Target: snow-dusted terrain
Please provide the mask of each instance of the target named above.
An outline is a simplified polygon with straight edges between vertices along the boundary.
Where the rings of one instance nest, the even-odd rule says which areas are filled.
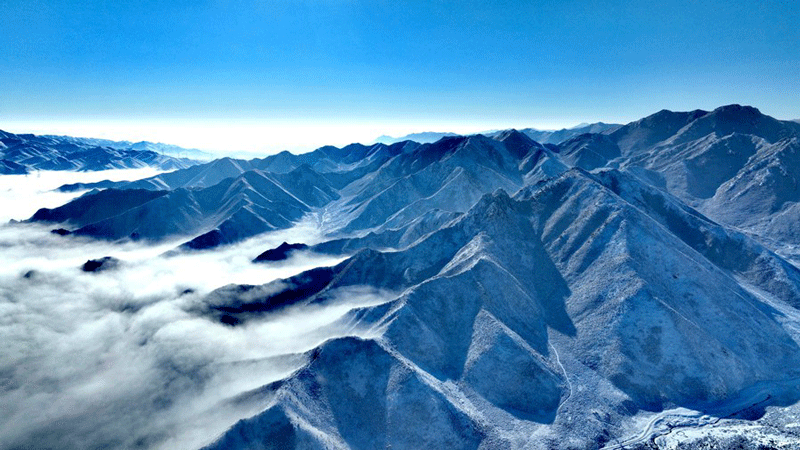
[[[600,122],[591,124],[583,123],[574,127],[557,130],[541,130],[533,128],[525,128],[520,131],[532,139],[543,144],[559,144],[573,137],[587,133],[599,133],[619,127],[621,125]],[[433,143],[445,137],[451,137],[458,136],[458,134],[449,132],[422,132],[409,134],[401,137],[394,137],[383,135],[376,139],[374,143],[391,144],[406,141],[412,141],[420,143]],[[493,137],[500,132],[494,131],[486,131],[479,134],[482,134]]]
[[[186,168],[198,162],[187,157],[208,156],[208,154],[194,152],[177,147],[145,142],[136,143],[111,141],[99,139],[75,138],[67,136],[39,136],[31,134],[14,134],[0,130],[0,174],[24,174],[39,170],[56,171],[60,170],[79,171],[96,171],[116,169],[130,169],[151,167],[161,170],[172,170]]]
[[[226,158],[134,181],[73,180],[56,192],[37,192],[33,202],[44,208],[14,218],[30,220],[0,228],[0,256],[11,262],[0,272],[0,334],[10,345],[0,351],[0,448],[330,448],[355,449],[392,448],[557,449],[800,448],[800,185],[800,124],[767,117],[754,108],[730,105],[712,111],[662,112],[622,126],[595,124],[556,143],[535,141],[527,131],[506,130],[489,135],[448,136],[431,143],[411,142],[322,148],[303,155],[285,153],[247,161]],[[71,200],[57,207],[52,198]]]

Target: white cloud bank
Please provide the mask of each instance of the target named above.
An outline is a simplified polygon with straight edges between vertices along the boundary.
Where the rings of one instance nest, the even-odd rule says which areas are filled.
[[[46,171],[39,171],[24,175],[0,175],[0,225],[12,219],[19,220],[29,219],[39,208],[45,207],[50,208],[59,206],[82,194],[81,192],[62,193],[54,190],[64,184],[81,182],[88,183],[106,180],[118,181],[127,180],[133,180],[153,176],[163,172],[153,168],[143,168],[139,169],[113,170],[88,172]]]
[[[266,405],[258,402],[232,402],[228,400],[288,375],[302,362],[297,355],[342,332],[328,326],[356,305],[372,304],[388,300],[389,293],[360,290],[342,292],[340,301],[327,306],[298,307],[232,328],[193,314],[191,306],[213,289],[229,283],[261,284],[322,265],[333,265],[342,259],[298,254],[280,265],[251,264],[255,255],[284,241],[314,243],[321,238],[310,220],[293,229],[263,235],[240,244],[213,251],[166,257],[160,255],[179,244],[180,240],[149,246],[138,243],[121,244],[49,234],[49,227],[27,224],[5,225],[0,228],[0,356],[0,448],[195,448],[204,445],[239,419],[254,414]],[[11,183],[13,193],[29,192],[24,205],[17,205],[0,189],[0,195],[17,215],[51,200],[48,194]],[[118,269],[94,273],[81,272],[84,261],[108,255],[121,259]],[[0,177],[0,186],[8,186],[9,179]]]

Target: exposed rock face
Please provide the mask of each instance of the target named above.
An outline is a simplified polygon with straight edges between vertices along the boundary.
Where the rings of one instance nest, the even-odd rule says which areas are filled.
[[[100,272],[114,269],[120,264],[119,260],[113,257],[109,256],[104,257],[99,259],[89,260],[81,267],[84,272]]]
[[[286,260],[294,251],[307,249],[308,245],[300,243],[290,244],[284,241],[281,245],[273,249],[267,250],[254,259],[254,262],[272,262]]]

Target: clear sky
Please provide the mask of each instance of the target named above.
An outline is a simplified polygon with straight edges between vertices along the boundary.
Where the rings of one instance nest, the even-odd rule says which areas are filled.
[[[398,135],[425,130],[467,132],[510,127],[557,128],[592,121],[627,122],[664,108],[676,110],[709,109],[728,103],[750,104],[777,118],[800,119],[800,3],[795,0],[534,1],[232,0],[155,1],[147,0],[2,0],[0,12],[0,129],[140,140],[154,140],[215,150],[275,151],[372,140],[380,134]]]

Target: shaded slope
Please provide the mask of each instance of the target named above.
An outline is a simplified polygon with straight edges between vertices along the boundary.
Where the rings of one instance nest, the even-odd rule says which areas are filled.
[[[342,199],[328,206],[330,229],[345,233],[381,227],[395,228],[410,223],[433,209],[454,213],[466,211],[485,193],[500,188],[513,192],[523,184],[524,168],[523,161],[530,154],[540,151],[542,147],[517,131],[513,130],[494,139],[479,135],[474,136],[445,138],[433,144],[423,145],[401,154],[391,159],[373,173],[352,183],[341,191]]]
[[[796,122],[777,120],[750,106],[728,105],[711,111],[673,112],[666,110],[600,135],[583,135],[559,145],[559,156],[568,164],[588,169],[607,167],[622,167],[653,185],[665,190],[714,219],[762,236],[768,242],[782,241],[795,245],[800,244],[800,237],[790,224],[798,217],[796,180],[792,168],[797,166],[793,156],[800,134],[800,128]]]
[[[30,220],[35,221],[44,220],[71,223],[79,226],[75,234],[107,239],[120,239],[125,238],[157,240],[172,236],[203,234],[189,248],[206,248],[221,244],[230,243],[270,230],[287,228],[310,210],[309,205],[287,190],[267,174],[251,170],[235,178],[228,178],[213,186],[196,190],[178,189],[170,191],[120,190],[111,189],[88,194],[54,210],[41,210]],[[318,193],[314,191],[309,194],[311,199],[318,199]],[[302,188],[302,183],[295,186]]]
[[[296,170],[310,171],[316,174],[325,173],[328,181],[338,188],[342,187],[362,175],[376,168],[386,160],[409,146],[414,146],[418,144],[404,142],[389,146],[378,144],[369,147],[358,144],[352,144],[341,149],[334,147],[323,147],[312,152],[296,155],[285,151],[275,155],[247,160],[225,157],[184,169],[132,182],[128,181],[114,182],[105,181],[62,186],[60,190],[65,191],[111,187],[159,190],[168,190],[180,188],[199,188],[212,186],[227,178],[238,176],[247,171],[258,170],[271,173],[277,176],[291,173]]]
[[[719,234],[721,228],[636,180],[612,171],[597,178],[574,170],[554,180],[522,191],[514,199],[501,192],[483,198],[467,214],[399,252],[365,250],[327,272],[329,280],[308,290],[294,280],[290,304],[328,300],[336,289],[350,285],[367,285],[403,291],[395,301],[355,311],[344,323],[368,339],[331,340],[309,355],[309,364],[284,382],[271,387],[275,395],[263,414],[237,424],[211,448],[254,445],[274,433],[270,423],[282,423],[292,447],[372,448],[377,441],[393,448],[421,448],[446,444],[455,447],[567,448],[576,441],[585,445],[616,431],[636,409],[655,410],[674,405],[695,407],[722,402],[757,382],[798,376],[800,349],[778,320],[776,311],[740,286],[737,275],[779,299],[786,290],[754,276],[782,261],[766,250],[751,262],[757,269],[729,266],[712,252],[732,240],[758,250],[759,246],[741,235],[717,235],[719,243],[705,248],[691,237]],[[414,423],[423,404],[428,425],[398,435],[388,423]],[[797,270],[783,264],[789,291],[798,292]],[[275,283],[251,300],[261,305],[282,287]],[[237,295],[208,297],[208,307],[218,310]],[[598,390],[576,391],[570,388],[570,376]],[[275,310],[268,308],[232,316],[241,320]],[[571,436],[566,441],[548,441],[545,436]],[[595,421],[592,410],[607,419]]]
[[[118,215],[130,209],[135,208],[162,196],[166,195],[166,192],[156,192],[144,190],[127,190],[107,189],[107,190],[91,192],[64,205],[53,209],[43,208],[37,211],[29,220],[34,221],[60,223],[67,223],[80,227]]]

